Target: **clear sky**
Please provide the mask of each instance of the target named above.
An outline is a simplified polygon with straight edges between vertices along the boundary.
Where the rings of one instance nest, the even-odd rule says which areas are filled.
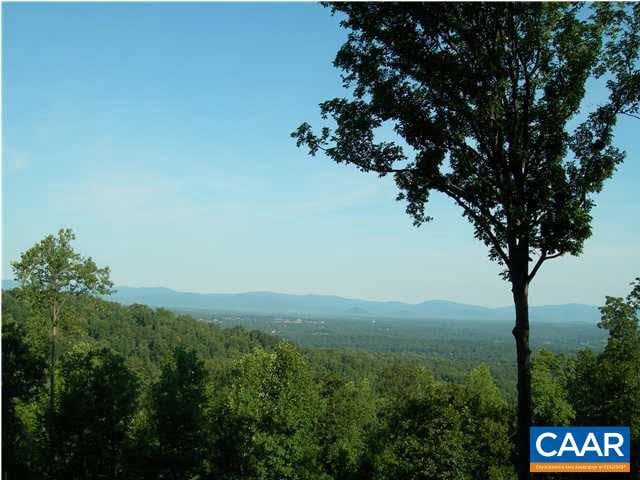
[[[395,196],[392,178],[381,180],[298,150],[288,134],[304,120],[319,125],[318,102],[343,94],[338,73],[330,63],[346,35],[329,11],[315,4],[2,4],[3,101],[2,278],[10,278],[9,262],[42,237],[64,226],[75,230],[78,250],[111,267],[115,284],[134,286],[163,286],[186,291],[211,292],[272,291],[294,293],[312,293],[415,302],[437,298],[491,306],[511,304],[509,286],[498,277],[499,268],[486,259],[486,248],[473,238],[472,230],[449,200],[435,196],[429,206],[434,221],[416,229]],[[628,159],[597,199],[593,234],[582,257],[547,262],[531,288],[531,304],[580,302],[601,305],[605,295],[625,295],[630,281],[640,274],[638,205],[640,172],[639,121],[623,118],[616,132],[617,143],[628,151]]]

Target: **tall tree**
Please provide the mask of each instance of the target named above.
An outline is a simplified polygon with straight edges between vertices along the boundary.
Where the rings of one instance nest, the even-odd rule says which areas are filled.
[[[172,355],[163,367],[159,381],[153,388],[153,417],[159,442],[159,452],[162,463],[172,479],[191,478],[201,473],[206,441],[204,426],[205,421],[204,412],[207,400],[206,393],[206,385],[207,377],[204,365],[195,352],[180,346],[175,348]]]
[[[417,226],[431,219],[424,209],[432,190],[451,197],[475,228],[475,236],[487,245],[490,258],[504,267],[503,276],[510,282],[515,306],[514,336],[517,350],[518,386],[518,478],[528,477],[528,428],[531,423],[531,375],[528,304],[529,285],[544,262],[567,254],[579,255],[591,231],[590,224],[594,198],[625,155],[613,145],[613,129],[620,114],[637,116],[640,109],[640,76],[637,66],[639,44],[640,4],[498,3],[332,3],[331,9],[344,15],[341,25],[350,31],[347,41],[339,50],[333,64],[343,70],[343,84],[353,92],[349,98],[336,98],[320,104],[322,117],[334,120],[335,128],[324,127],[318,135],[305,122],[291,135],[313,155],[321,151],[338,163],[352,164],[363,172],[394,175],[401,199],[407,200],[407,211]],[[609,95],[590,112],[584,112],[582,100],[591,81],[604,83]],[[377,140],[376,136],[382,127],[390,126],[401,141]],[[570,131],[570,121],[582,121]]]
[[[26,402],[34,399],[40,390],[46,367],[46,363],[44,358],[31,350],[25,340],[26,335],[23,326],[14,322],[2,324],[2,478],[30,478],[30,462],[28,453],[29,449],[24,442],[24,426],[16,411],[17,402]]]
[[[108,348],[94,346],[87,343],[79,343],[61,357],[61,371],[63,379],[60,390],[59,406],[55,414],[56,430],[60,440],[54,447],[59,453],[60,462],[49,466],[55,478],[75,479],[94,478],[107,478],[116,479],[128,476],[123,467],[123,457],[129,425],[134,413],[138,388],[138,381],[133,373],[126,367],[125,359]]]
[[[219,471],[216,478],[226,479],[299,480],[319,480],[323,478],[320,466],[321,447],[318,443],[318,423],[324,407],[318,387],[313,378],[311,370],[303,356],[291,343],[283,342],[276,346],[273,353],[258,349],[254,353],[244,356],[234,365],[230,374],[231,381],[216,414],[218,427],[217,444],[218,458],[214,460]]]
[[[108,267],[99,268],[91,257],[83,257],[72,248],[71,243],[76,237],[71,229],[60,229],[57,236],[49,235],[28,250],[22,253],[19,260],[11,263],[15,278],[33,299],[36,304],[48,310],[50,323],[49,386],[49,405],[50,415],[54,412],[56,345],[58,327],[66,301],[70,296],[105,294],[110,293],[113,285],[109,278],[110,272]]]
[[[557,355],[548,350],[543,349],[535,354],[532,364],[532,371],[533,423],[537,425],[570,425],[575,418],[575,412],[569,400],[568,386],[574,377],[574,360],[563,355]]]
[[[509,439],[512,426],[512,413],[507,402],[503,397],[486,365],[481,365],[470,372],[463,386],[462,394],[457,400],[458,410],[466,412],[463,430],[465,434],[465,447],[470,468],[471,477],[475,480],[500,480],[513,479],[513,470],[510,464],[513,448]]]
[[[470,468],[476,453],[466,449],[464,426],[465,420],[465,410],[457,406],[455,392],[446,385],[434,381],[430,384],[418,384],[407,392],[400,395],[392,395],[390,403],[384,406],[381,412],[383,421],[374,446],[376,450],[373,460],[373,479],[378,480],[407,479],[416,480],[440,479],[445,480],[471,480]],[[419,374],[413,378],[419,381],[427,379]]]
[[[345,380],[334,374],[322,378],[322,396],[325,400],[325,408],[319,424],[319,439],[322,450],[321,457],[324,469],[332,478],[339,478],[344,480],[364,478],[362,470],[363,457],[366,453],[368,431],[371,427],[375,418],[376,408],[373,391],[366,380],[360,383]]]

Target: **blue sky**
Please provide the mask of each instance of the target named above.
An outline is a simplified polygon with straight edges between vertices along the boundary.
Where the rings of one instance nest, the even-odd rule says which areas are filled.
[[[78,250],[111,267],[116,284],[135,286],[165,286],[181,290],[205,292],[276,291],[281,292],[331,294],[372,299],[393,299],[413,302],[438,298],[492,306],[511,303],[508,285],[498,278],[499,268],[486,259],[486,248],[475,240],[460,211],[445,198],[435,196],[429,206],[434,221],[416,230],[395,197],[393,180],[368,176],[297,149],[288,134],[304,120],[319,125],[318,102],[343,94],[338,73],[330,64],[345,35],[327,9],[314,4],[3,4],[3,131],[2,278],[10,278],[9,262],[42,237],[63,226],[75,229]],[[583,257],[555,260],[545,265],[531,289],[531,304],[575,302],[601,304],[605,295],[624,295],[631,280],[640,274],[638,208],[640,170],[637,120],[622,119],[616,131],[617,144],[628,151],[628,159],[597,199],[593,236],[587,243]]]

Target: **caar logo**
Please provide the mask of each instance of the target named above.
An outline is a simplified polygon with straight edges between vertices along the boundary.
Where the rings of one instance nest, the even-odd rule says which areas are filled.
[[[530,427],[530,472],[630,472],[630,431],[628,427]]]

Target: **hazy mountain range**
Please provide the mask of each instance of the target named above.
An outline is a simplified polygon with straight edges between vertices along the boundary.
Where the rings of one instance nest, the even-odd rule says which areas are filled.
[[[430,300],[415,304],[393,301],[374,301],[355,299],[326,295],[296,295],[267,292],[253,292],[230,294],[181,292],[162,287],[133,287],[119,286],[109,299],[125,304],[140,303],[156,307],[163,307],[177,309],[194,309],[224,312],[234,312],[278,314],[390,317],[395,318],[506,320],[513,320],[513,306],[492,308],[440,300]],[[600,317],[597,307],[583,304],[561,304],[529,307],[532,321],[596,323]],[[2,289],[11,288],[17,285],[14,281],[2,280]]]

